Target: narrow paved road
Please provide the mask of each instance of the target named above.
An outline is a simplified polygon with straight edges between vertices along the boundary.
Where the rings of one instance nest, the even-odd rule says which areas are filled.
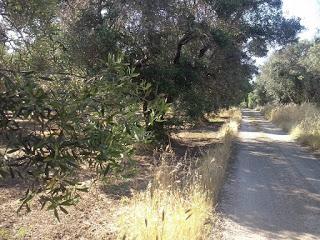
[[[264,120],[258,112],[251,110],[244,110],[235,159],[231,164],[231,169],[227,180],[222,191],[219,209],[222,215],[224,223],[224,239],[231,239],[291,239],[295,240],[314,239],[320,240],[320,159],[302,147],[292,141],[290,137],[272,124]]]

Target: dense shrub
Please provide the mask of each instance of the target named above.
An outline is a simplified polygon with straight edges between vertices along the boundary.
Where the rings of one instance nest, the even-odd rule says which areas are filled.
[[[29,209],[28,202],[39,193],[42,204],[49,203],[48,208],[57,211],[58,206],[64,212],[64,207],[73,204],[78,196],[77,191],[85,190],[79,183],[79,177],[76,173],[82,166],[94,168],[99,175],[106,175],[109,171],[121,171],[123,161],[129,160],[133,149],[133,143],[147,141],[150,137],[143,123],[143,116],[141,109],[140,98],[149,91],[150,85],[133,83],[133,78],[137,76],[134,72],[119,60],[110,57],[107,63],[106,69],[89,79],[62,79],[57,76],[52,76],[49,82],[42,80],[38,74],[30,73],[16,73],[12,76],[1,77],[3,87],[0,94],[1,104],[1,128],[6,137],[7,148],[0,163],[0,174],[3,176],[7,175],[18,176],[35,183],[28,190],[22,204]],[[166,109],[165,103],[160,99],[156,102],[151,103],[149,125],[153,124],[160,119]]]
[[[320,77],[319,79],[320,57],[319,52],[320,44],[318,40],[312,41],[303,41],[289,45],[278,51],[273,54],[262,68],[261,72],[254,84],[255,88],[251,95],[256,105],[263,105],[272,102],[282,104],[294,103],[299,104],[306,102],[320,103]]]

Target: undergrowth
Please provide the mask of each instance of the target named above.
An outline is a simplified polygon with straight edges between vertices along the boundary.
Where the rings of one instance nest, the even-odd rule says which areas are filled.
[[[119,239],[137,239],[142,240],[157,239],[161,240],[182,239],[195,240],[208,239],[209,235],[219,236],[218,231],[212,234],[213,225],[217,226],[218,220],[214,213],[214,209],[218,193],[222,184],[230,155],[232,141],[237,133],[241,114],[240,110],[236,109],[231,109],[228,111],[222,111],[220,114],[230,118],[220,129],[218,135],[221,142],[211,149],[200,159],[189,159],[187,167],[186,163],[180,162],[175,166],[170,166],[170,161],[164,161],[155,174],[154,179],[146,191],[134,194],[132,198],[124,200],[124,207],[120,210],[118,226]]]
[[[292,104],[277,106],[273,106],[269,105],[262,108],[262,111],[268,120],[270,120],[283,129],[288,132],[297,140],[301,143],[310,146],[314,149],[320,149],[320,109],[316,105],[309,103],[305,103],[300,105]]]

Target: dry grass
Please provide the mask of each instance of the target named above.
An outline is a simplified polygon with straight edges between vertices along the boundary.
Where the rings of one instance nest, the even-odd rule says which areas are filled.
[[[200,182],[205,190],[211,195],[210,198],[215,202],[217,198],[219,191],[223,183],[224,178],[231,152],[232,141],[237,133],[239,125],[239,121],[234,119],[222,126],[221,130],[219,131],[219,135],[221,139],[221,143],[217,146],[209,150],[202,159],[202,163],[199,169]]]
[[[227,132],[235,126],[228,120],[231,116],[234,119],[239,118],[232,109],[231,111],[225,111],[207,126],[199,129],[192,129],[190,137],[184,130],[180,140],[185,141],[186,145],[179,145],[173,152],[182,158],[185,150],[190,148],[190,152],[185,156],[185,163],[178,158],[170,158],[170,154],[163,154],[165,163],[158,168],[155,175],[150,176],[154,164],[158,164],[159,157],[158,152],[154,153],[150,146],[140,146],[140,155],[136,156],[138,162],[135,170],[136,174],[128,176],[120,179],[111,177],[107,183],[98,181],[90,189],[90,193],[83,193],[82,198],[78,205],[68,208],[69,214],[60,216],[61,222],[57,221],[51,212],[42,211],[34,205],[32,213],[17,215],[15,211],[19,205],[19,198],[23,195],[24,189],[20,183],[10,182],[0,182],[0,239],[111,239],[120,238],[133,239],[136,235],[136,239],[160,239],[207,239],[213,228],[212,224],[218,224],[218,218],[213,214],[214,200],[222,181],[225,167],[225,160],[228,156]],[[147,184],[148,180],[155,178],[148,190],[139,193]],[[200,154],[212,145],[216,146],[201,158],[198,158]],[[218,132],[218,128],[223,122],[227,123]],[[132,196],[131,191],[137,192]]]
[[[184,239],[193,240],[208,239],[213,229],[213,224],[216,224],[218,220],[213,213],[215,204],[219,190],[222,184],[231,150],[232,140],[237,132],[240,119],[241,119],[241,112],[236,109],[222,112],[224,118],[230,118],[219,131],[220,143],[210,150],[201,158],[190,162],[187,168],[179,166],[180,162],[177,166],[171,166],[166,162],[160,166],[156,173],[153,181],[147,191],[134,194],[133,198],[124,200],[124,207],[120,210],[118,227],[119,239],[135,239],[139,240],[152,239],[166,240],[177,239]],[[212,233],[217,237],[219,233]],[[179,169],[184,169],[182,173]]]
[[[194,186],[193,190],[189,188],[186,192],[177,190],[158,189],[151,192],[147,191],[136,195],[130,201],[128,207],[123,209],[125,211],[121,214],[120,221],[121,230],[119,236],[120,239],[139,239],[143,240],[156,239],[206,239],[210,232],[210,224],[205,224],[210,222],[211,218],[211,203],[199,186]]]
[[[305,103],[300,105],[292,104],[274,107],[272,106],[266,106],[262,111],[267,118],[272,121],[286,131],[287,131],[296,139],[303,144],[310,146],[315,149],[320,149],[320,109],[316,105],[309,103]]]
[[[185,139],[189,139],[193,140],[194,139],[198,139],[211,140],[216,138],[216,136],[214,132],[203,131],[199,130],[199,131],[192,132],[188,131],[182,131],[175,135],[179,138]]]
[[[123,174],[108,175],[106,179],[101,179],[97,181],[89,181],[94,173],[83,170],[80,176],[90,188],[88,193],[85,192],[81,193],[81,199],[77,205],[67,208],[69,214],[60,213],[60,223],[54,216],[52,211],[41,210],[40,204],[36,201],[32,204],[30,214],[23,211],[18,214],[16,211],[21,203],[19,200],[24,195],[26,187],[25,182],[20,179],[0,179],[0,240],[11,240],[15,239],[32,240],[36,239],[51,240],[71,240],[75,239],[102,240],[109,240],[116,239],[116,227],[117,211],[121,205],[121,198],[124,196],[130,196],[132,188],[136,191],[144,189],[148,182],[150,175],[148,163],[152,161],[152,156],[134,156],[137,160],[137,166],[128,168]],[[135,171],[134,176],[132,171]]]
[[[241,111],[240,112],[239,108],[233,107],[229,109],[223,109],[219,111],[218,116],[221,117],[228,118],[239,123],[240,122],[242,118]]]
[[[54,240],[63,239],[67,240],[76,239],[103,239],[108,240],[116,238],[113,233],[115,228],[114,221],[116,217],[114,214],[117,201],[110,197],[97,187],[92,187],[89,193],[83,193],[81,201],[76,206],[68,208],[69,214],[60,214],[60,223],[55,219],[52,212],[41,210],[37,204],[33,205],[32,212],[26,214],[23,212],[18,215],[16,212],[20,204],[19,199],[22,193],[19,186],[10,188],[0,186],[0,238],[2,240],[9,240],[18,239],[29,240],[37,239]]]

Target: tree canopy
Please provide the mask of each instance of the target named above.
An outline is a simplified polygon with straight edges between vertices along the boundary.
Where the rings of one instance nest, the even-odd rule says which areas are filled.
[[[319,76],[320,62],[320,56],[319,52],[320,48],[320,44],[318,40],[312,41],[302,41],[288,46],[273,54],[263,67],[261,73],[258,78],[256,83],[255,94],[259,105],[268,102],[285,103],[289,103],[291,102],[299,104],[305,102],[309,102],[320,103],[320,80]]]

